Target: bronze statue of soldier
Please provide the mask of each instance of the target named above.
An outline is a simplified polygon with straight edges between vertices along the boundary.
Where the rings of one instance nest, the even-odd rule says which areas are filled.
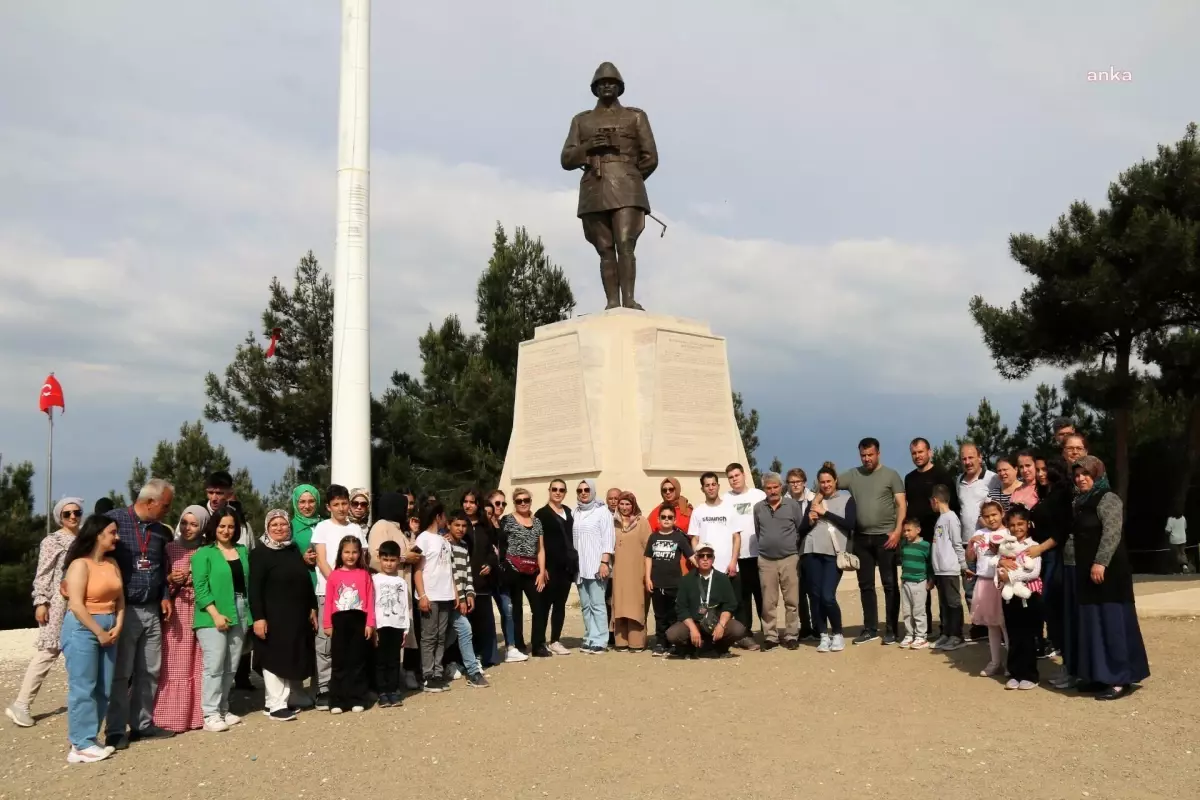
[[[636,267],[635,246],[651,210],[644,182],[658,166],[658,153],[647,115],[640,109],[621,105],[617,98],[624,92],[624,82],[617,68],[606,61],[595,72],[590,89],[599,100],[594,109],[579,113],[572,119],[569,132],[561,154],[561,166],[567,170],[582,169],[577,216],[581,219],[585,237],[595,248],[600,257],[601,276],[607,302],[606,309],[619,307],[643,310],[635,299]]]

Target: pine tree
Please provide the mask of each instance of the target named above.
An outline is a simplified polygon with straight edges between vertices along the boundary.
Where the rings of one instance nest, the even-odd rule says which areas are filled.
[[[757,435],[760,420],[759,413],[756,409],[752,409],[747,413],[744,409],[744,400],[741,392],[733,391],[734,418],[746,453],[748,464],[744,465],[749,470],[754,486],[761,486],[761,475],[758,469],[755,454],[759,446],[759,439]]]
[[[282,451],[296,460],[303,478],[326,482],[331,458],[333,301],[332,282],[310,251],[300,261],[294,273],[294,285],[289,292],[276,277],[271,280],[268,305],[262,316],[262,334],[249,333],[243,343],[237,346],[233,362],[225,369],[223,379],[211,372],[205,377],[208,401],[204,413],[209,421],[230,423],[233,430],[265,451]],[[282,332],[273,358],[266,358],[262,341],[276,327]]]
[[[941,446],[935,449],[931,456],[931,460],[934,465],[945,470],[951,475],[956,475],[961,471],[958,447],[953,443],[948,441],[944,441]]]
[[[981,398],[975,415],[968,415],[966,422],[966,432],[964,437],[957,439],[959,447],[966,441],[974,443],[978,449],[985,468],[993,467],[997,458],[1003,455],[1008,455],[1009,443],[1008,427],[1002,425],[999,414],[993,410],[987,398]]]
[[[1061,415],[1061,401],[1057,388],[1044,383],[1037,386],[1033,403],[1027,402],[1022,403],[1022,410],[1011,441],[1011,449],[1029,449],[1040,454],[1052,453],[1056,448],[1054,438],[1053,421]]]
[[[36,569],[37,549],[45,533],[45,516],[34,514],[34,495],[33,488],[34,468],[31,462],[4,465],[0,473],[0,629],[33,627],[35,623],[29,591]]]

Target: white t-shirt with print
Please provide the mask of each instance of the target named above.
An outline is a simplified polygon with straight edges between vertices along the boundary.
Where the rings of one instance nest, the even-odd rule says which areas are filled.
[[[714,550],[714,569],[725,575],[734,556],[733,541],[736,530],[733,523],[735,514],[732,504],[723,499],[712,507],[706,503],[693,507],[688,535],[695,538],[695,546],[710,544]]]
[[[364,552],[367,550],[367,541],[361,527],[356,524],[340,525],[330,518],[322,521],[315,526],[310,544],[315,549],[317,544],[324,544],[327,564],[331,570],[335,568],[338,556],[337,549],[342,539],[347,536],[352,535],[357,537]],[[318,568],[316,575],[317,581],[315,592],[318,597],[325,597],[326,579]]]
[[[426,595],[431,602],[456,600],[456,594],[453,576],[453,556],[450,543],[441,535],[427,531],[420,533],[414,545],[420,551],[424,558],[423,580]]]
[[[377,573],[372,576],[375,594],[375,616],[377,628],[390,628],[406,630],[411,629],[411,592],[403,574],[391,575]]]
[[[766,499],[765,491],[755,488],[748,488],[739,494],[728,490],[723,497],[724,501],[732,506],[733,513],[732,528],[741,534],[741,542],[739,558],[748,558],[757,557],[759,552],[753,517],[753,508],[759,502]]]

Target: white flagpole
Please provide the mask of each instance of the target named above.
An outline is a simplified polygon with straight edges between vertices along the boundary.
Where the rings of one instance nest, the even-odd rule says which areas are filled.
[[[54,503],[52,490],[53,454],[53,435],[54,431],[53,412],[53,405],[47,409],[48,425],[48,443],[46,489],[46,533],[50,534],[53,520],[52,511]]]
[[[334,300],[332,430],[331,481],[350,487],[370,487],[371,475],[370,465],[369,226],[369,37],[370,0],[342,0],[342,24],[338,132],[337,215],[333,286]]]

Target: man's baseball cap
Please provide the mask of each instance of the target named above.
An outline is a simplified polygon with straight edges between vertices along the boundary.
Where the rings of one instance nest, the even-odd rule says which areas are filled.
[[[701,552],[706,550],[710,552],[715,554],[715,549],[713,545],[708,543],[702,543],[696,548],[695,552],[698,554]]]

